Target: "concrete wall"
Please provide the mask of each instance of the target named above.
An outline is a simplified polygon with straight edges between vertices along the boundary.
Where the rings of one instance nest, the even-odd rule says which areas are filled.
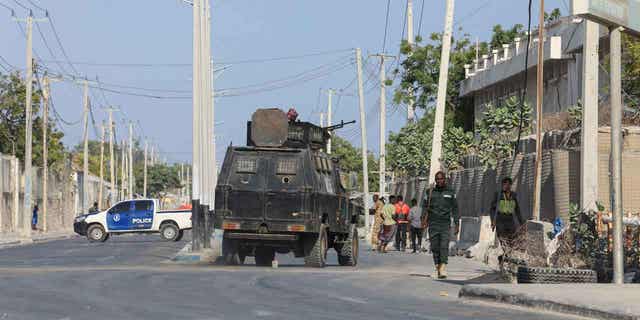
[[[74,218],[81,212],[87,211],[80,208],[81,190],[81,181],[77,178],[83,174],[75,172],[69,166],[65,166],[60,172],[49,170],[48,183],[47,212],[44,218],[42,210],[43,197],[42,190],[42,172],[41,168],[34,167],[32,172],[33,182],[33,204],[37,203],[40,208],[40,215],[38,221],[38,229],[43,229],[46,220],[47,231],[58,231],[71,230]],[[0,234],[16,233],[20,230],[25,213],[23,202],[24,198],[24,173],[22,169],[22,163],[15,157],[0,154]],[[89,176],[89,205],[98,200],[98,189],[100,182],[99,177]],[[106,207],[106,200],[109,193],[108,184],[103,182],[105,186],[103,193],[103,202]],[[32,219],[30,215],[26,219]]]
[[[489,214],[491,202],[500,185],[501,177],[510,176],[514,181],[514,188],[517,193],[523,215],[527,218],[532,215],[535,153],[529,153],[517,157],[515,161],[509,160],[503,161],[494,169],[486,169],[482,167],[476,167],[449,173],[449,184],[456,190],[461,216],[476,217]],[[580,195],[580,151],[575,149],[548,149],[543,152],[542,173],[541,218],[549,222],[559,216],[567,222],[570,203],[579,203]],[[640,166],[636,165],[640,162],[640,128],[626,128],[623,149],[623,207],[626,212],[636,214],[640,212]],[[609,158],[610,137],[608,128],[600,128],[599,137],[599,201],[606,209],[610,208],[609,188],[610,184],[609,173],[610,163]],[[407,200],[426,189],[426,178],[410,178],[399,182],[392,188],[392,193],[404,195]]]

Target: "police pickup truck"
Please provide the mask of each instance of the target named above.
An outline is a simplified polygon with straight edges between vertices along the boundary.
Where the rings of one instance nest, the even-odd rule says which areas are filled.
[[[191,210],[157,210],[158,206],[158,201],[154,199],[133,199],[119,202],[107,210],[99,212],[81,215],[75,218],[74,223],[74,231],[82,236],[86,236],[91,242],[105,242],[111,234],[129,233],[152,233],[159,232],[162,239],[169,241],[178,241],[182,238],[184,230],[191,229]]]

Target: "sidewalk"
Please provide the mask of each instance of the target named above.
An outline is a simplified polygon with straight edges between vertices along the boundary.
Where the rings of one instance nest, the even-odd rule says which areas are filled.
[[[31,237],[27,238],[23,237],[18,233],[0,233],[0,247],[5,247],[22,245],[34,243],[40,243],[50,241],[71,238],[77,235],[71,230],[66,230],[64,231],[51,231],[45,233],[41,231],[35,231],[31,233]]]
[[[602,284],[483,284],[477,285],[465,285],[458,294],[461,298],[482,300],[505,303],[564,313],[568,313],[580,316],[602,319],[621,319],[640,320],[640,285],[628,284],[624,285]]]

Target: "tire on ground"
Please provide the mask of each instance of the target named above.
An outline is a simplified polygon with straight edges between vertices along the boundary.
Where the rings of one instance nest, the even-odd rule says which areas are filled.
[[[313,267],[321,268],[325,267],[326,263],[326,258],[328,243],[326,227],[323,223],[320,228],[318,235],[312,235],[305,239],[305,247],[309,248],[304,258],[306,266]]]
[[[518,267],[517,276],[518,283],[545,283],[549,284],[556,283],[597,283],[597,273],[593,270],[569,269],[558,268],[524,267]]]
[[[262,247],[256,247],[255,250],[255,261],[257,266],[271,266],[273,261],[275,257],[275,251],[273,248],[264,246]]]
[[[168,241],[177,241],[180,233],[178,226],[171,222],[164,222],[160,227],[160,235],[163,240]]]
[[[88,227],[87,232],[87,238],[92,242],[103,242],[107,240],[108,236],[108,234],[101,225],[97,224],[93,224]]]
[[[183,238],[184,234],[184,230],[180,230],[178,233],[178,235],[174,241],[179,241]]]
[[[338,253],[338,261],[341,266],[356,266],[358,261],[359,247],[358,238],[358,234],[356,226],[352,225],[351,229],[344,243],[340,246],[340,250]]]

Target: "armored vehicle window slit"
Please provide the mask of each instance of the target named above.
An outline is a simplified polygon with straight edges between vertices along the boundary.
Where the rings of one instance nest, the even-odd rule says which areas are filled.
[[[295,175],[297,170],[297,160],[295,159],[280,159],[278,162],[276,174],[281,175]]]
[[[248,173],[253,174],[257,172],[257,163],[255,159],[239,158],[236,162],[236,172],[239,173]]]
[[[322,167],[321,158],[317,156],[314,157],[316,169],[319,172],[317,173],[322,173]]]

